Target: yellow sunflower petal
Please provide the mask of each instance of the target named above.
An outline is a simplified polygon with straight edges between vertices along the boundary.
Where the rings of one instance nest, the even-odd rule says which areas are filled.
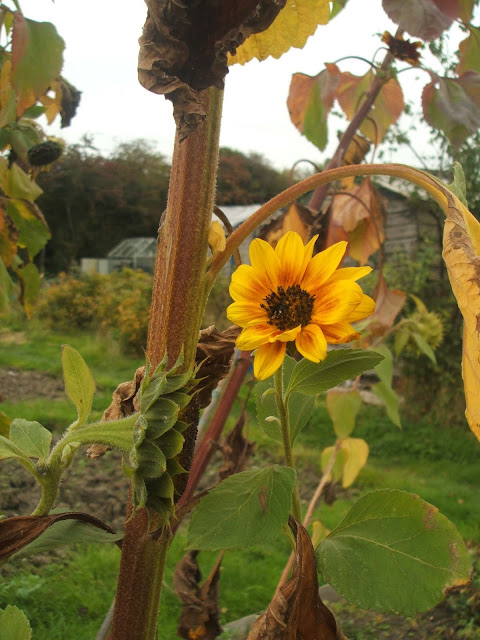
[[[270,289],[276,289],[281,269],[281,265],[277,255],[270,244],[258,238],[256,238],[250,243],[249,254],[251,264],[255,272],[257,277],[266,288]]]
[[[286,351],[286,343],[282,342],[275,342],[260,346],[256,351],[254,359],[254,374],[257,379],[263,380],[274,374],[282,364]]]
[[[284,342],[293,341],[301,330],[303,328],[299,325],[292,329],[280,332],[278,332],[270,337],[268,341],[273,342],[277,341]]]
[[[356,281],[361,278],[369,274],[372,270],[372,268],[368,266],[362,267],[351,267],[341,268],[335,271],[329,278],[329,282],[334,282],[342,280],[351,280]]]
[[[240,350],[247,351],[255,349],[261,345],[268,343],[270,338],[275,331],[279,331],[274,326],[267,324],[256,324],[245,328],[244,328],[237,338],[236,341],[236,345]]]
[[[314,256],[308,264],[305,271],[301,284],[302,289],[312,293],[326,282],[334,272],[340,263],[345,253],[347,245],[346,241],[341,241]]]
[[[361,302],[364,295],[359,285],[351,281],[341,281],[325,284],[316,294],[311,322],[322,326],[351,320],[351,315]]]
[[[301,332],[296,339],[296,346],[299,352],[306,358],[317,363],[325,359],[327,352],[327,342],[323,333],[320,327],[314,324],[310,324],[303,328]]]
[[[279,259],[281,264],[281,274],[279,284],[286,288],[291,285],[297,284],[301,281],[303,274],[305,258],[305,247],[299,235],[293,231],[289,231],[282,237],[275,248],[275,252]]]
[[[364,294],[359,304],[349,316],[349,321],[353,322],[364,319],[372,314],[375,310],[375,301],[371,298]]]
[[[260,307],[260,304],[256,304],[249,302],[235,302],[229,306],[226,311],[227,317],[231,322],[245,328],[248,324],[256,323],[268,323],[268,316],[265,310]]]
[[[240,265],[233,274],[229,290],[231,297],[237,302],[242,302],[244,301],[260,303],[270,291],[257,276],[255,270],[249,265]]]
[[[334,324],[328,325],[322,327],[323,332],[328,343],[333,344],[337,344],[346,343],[359,338],[360,334],[351,326],[349,322],[342,322]]]

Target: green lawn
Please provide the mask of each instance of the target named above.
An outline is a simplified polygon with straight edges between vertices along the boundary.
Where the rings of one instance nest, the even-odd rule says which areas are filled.
[[[464,538],[477,546],[480,542],[480,503],[478,496],[479,445],[466,427],[462,430],[431,423],[425,418],[415,423],[404,421],[402,431],[393,426],[380,408],[368,406],[362,409],[354,435],[366,439],[370,447],[370,459],[350,490],[339,490],[337,500],[331,507],[321,503],[315,514],[329,529],[335,526],[357,498],[369,490],[388,487],[411,491],[437,506],[457,527]],[[28,560],[6,566],[0,574],[0,608],[10,603],[23,609],[31,621],[35,640],[59,640],[68,637],[85,640],[94,638],[114,595],[120,550],[113,546],[87,545],[50,556],[42,556],[39,562]],[[7,342],[0,342],[0,368],[8,366],[46,371],[57,376],[61,376],[60,345],[67,343],[79,350],[91,368],[100,390],[95,396],[94,409],[98,416],[109,403],[112,392],[118,383],[131,378],[140,361],[120,354],[115,344],[88,334],[55,334],[32,327]],[[288,542],[280,536],[274,544],[254,547],[242,552],[228,552],[223,559],[220,581],[222,622],[226,622],[263,609],[268,604],[289,551]],[[320,451],[335,440],[324,404],[321,400],[311,421],[299,438],[298,455],[300,475],[310,479],[319,473]],[[40,400],[0,404],[0,409],[9,415],[38,420],[56,430],[74,420],[75,412],[67,399],[52,402]],[[185,530],[181,529],[171,548],[161,606],[158,637],[167,640],[175,638],[180,605],[172,589],[172,571],[184,552]],[[281,461],[280,449],[268,440],[256,423],[251,399],[248,406],[250,438],[257,441],[257,457],[262,460]],[[215,554],[203,553],[198,557],[205,577],[215,560]],[[355,615],[352,609],[340,608],[339,616],[345,631]],[[351,640],[376,637],[373,631],[366,635],[348,630]],[[2,473],[13,472],[13,463],[2,462]],[[238,407],[228,422],[232,427]],[[464,638],[476,638],[473,632]]]

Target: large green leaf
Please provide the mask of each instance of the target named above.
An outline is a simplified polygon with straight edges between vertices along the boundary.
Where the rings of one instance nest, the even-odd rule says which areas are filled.
[[[442,599],[448,589],[464,585],[469,582],[471,565],[466,548],[455,526],[433,506],[422,500],[416,495],[397,490],[386,489],[369,493],[356,502],[345,518],[321,543],[318,550],[319,571],[338,593],[363,608],[391,612],[396,614],[411,615],[429,609]]]
[[[34,104],[37,98],[46,92],[50,85],[60,74],[63,64],[63,56],[64,42],[57,32],[53,24],[46,22],[40,23],[25,18],[21,13],[17,11],[14,20],[12,40],[12,81],[18,97],[17,115],[21,115],[25,109]]]
[[[295,472],[291,468],[275,465],[259,470],[245,471],[229,477],[208,493],[200,502],[192,518],[188,536],[188,549],[213,550],[243,548],[256,544],[270,541],[279,533],[283,525],[287,522],[295,479]]]
[[[66,394],[76,407],[78,415],[78,424],[84,423],[90,413],[92,405],[92,401],[95,390],[95,383],[92,375],[86,363],[78,351],[68,345],[64,345],[62,349],[62,363]]]
[[[0,610],[0,640],[31,640],[32,636],[32,631],[28,619],[23,611],[12,605],[7,605],[5,610]]]
[[[329,352],[325,360],[317,364],[305,359],[301,360],[296,366],[291,376],[288,391],[295,391],[306,395],[317,394],[328,390],[347,380],[355,377],[365,371],[374,367],[382,360],[383,356],[375,352],[361,349],[340,349]]]
[[[30,458],[42,459],[46,459],[49,455],[52,436],[51,432],[44,427],[39,423],[35,421],[30,421],[22,419],[16,419],[11,422],[9,436],[10,440]]]

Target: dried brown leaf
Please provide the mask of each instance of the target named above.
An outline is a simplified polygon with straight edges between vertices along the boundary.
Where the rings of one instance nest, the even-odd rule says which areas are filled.
[[[296,547],[294,568],[290,580],[278,590],[268,607],[267,611],[257,619],[250,632],[247,640],[338,640],[343,637],[336,624],[334,616],[323,603],[319,595],[315,555],[311,541],[305,528],[290,517],[289,524],[296,537]]]
[[[62,520],[75,519],[85,522],[113,534],[117,533],[107,525],[98,519],[88,514],[77,512],[68,512],[64,513],[41,516],[17,516],[0,520],[0,560],[3,560],[13,555],[29,544],[44,533],[50,526],[57,522]]]
[[[224,458],[224,464],[218,475],[221,481],[231,475],[243,471],[246,467],[247,463],[253,452],[255,447],[255,443],[248,440],[243,434],[243,430],[245,419],[249,417],[244,411],[240,416],[235,426],[229,434],[221,448]]]
[[[219,621],[219,609],[218,605],[219,593],[219,573],[223,552],[219,557],[206,581],[200,586],[202,575],[196,559],[199,551],[189,551],[176,566],[173,578],[175,590],[182,604],[182,609],[177,632],[180,637],[189,640],[214,640],[222,631]]]
[[[285,212],[269,223],[261,227],[259,237],[270,243],[274,248],[279,240],[289,231],[294,231],[300,235],[305,244],[310,240],[314,217],[309,209],[295,202],[291,204]]]
[[[228,374],[232,357],[235,349],[235,341],[240,331],[238,327],[232,325],[223,331],[217,330],[213,325],[200,332],[196,355],[196,362],[199,367],[196,377],[202,381],[199,384],[197,396],[200,408],[206,407],[210,402],[212,394],[220,381]]]
[[[140,42],[138,70],[140,84],[153,93],[163,94],[173,102],[175,119],[180,139],[187,137],[205,118],[205,113],[198,99],[199,91],[215,86],[222,90],[225,76],[228,72],[227,54],[234,54],[239,46],[252,34],[261,32],[268,28],[285,4],[287,0],[245,0],[241,2],[226,0],[220,3],[214,0],[200,0],[196,2],[171,2],[167,0],[146,0],[148,11]]]

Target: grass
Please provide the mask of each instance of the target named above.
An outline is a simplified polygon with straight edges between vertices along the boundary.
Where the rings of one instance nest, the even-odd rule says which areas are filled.
[[[457,527],[464,538],[477,546],[480,541],[480,502],[478,498],[478,444],[466,427],[462,430],[432,423],[426,417],[416,422],[404,421],[402,431],[395,427],[378,407],[365,406],[362,410],[353,436],[367,439],[371,457],[354,485],[347,491],[340,490],[337,501],[330,507],[322,503],[314,515],[331,529],[344,517],[355,500],[367,491],[387,487],[411,491],[437,506]],[[6,566],[0,581],[0,608],[10,603],[23,609],[31,621],[35,640],[60,640],[67,636],[82,640],[90,640],[95,636],[113,597],[120,553],[115,546],[84,545],[46,559],[41,565],[28,561]],[[94,401],[94,408],[97,415],[109,404],[112,392],[120,381],[130,379],[140,361],[123,356],[113,343],[88,334],[53,334],[33,325],[20,333],[14,331],[9,342],[3,341],[0,353],[0,367],[12,366],[47,371],[56,377],[61,375],[60,344],[68,343],[82,353],[101,388]],[[269,601],[288,554],[288,545],[282,536],[273,543],[226,554],[222,563],[220,604],[223,623],[264,609]],[[297,448],[300,476],[310,483],[318,478],[320,451],[334,442],[334,435],[324,403],[320,401],[309,425],[300,435]],[[173,569],[182,556],[185,542],[185,530],[181,529],[170,550],[160,611],[158,638],[169,640],[176,637],[176,627],[181,607],[172,587]],[[53,429],[61,428],[73,420],[76,412],[66,398],[54,402],[41,400],[1,404],[0,408],[8,414],[39,420]],[[395,637],[387,635],[394,627],[392,621],[380,616],[366,618],[350,605],[335,605],[345,633],[353,640]],[[281,449],[266,437],[254,420],[254,404],[252,398],[248,404],[250,439],[257,442],[257,457],[281,462]],[[436,637],[477,639],[468,597],[454,601],[465,630],[464,635]],[[206,577],[215,560],[215,554],[202,553],[198,558]],[[239,407],[228,421],[233,427]],[[409,634],[401,637],[422,637]]]

